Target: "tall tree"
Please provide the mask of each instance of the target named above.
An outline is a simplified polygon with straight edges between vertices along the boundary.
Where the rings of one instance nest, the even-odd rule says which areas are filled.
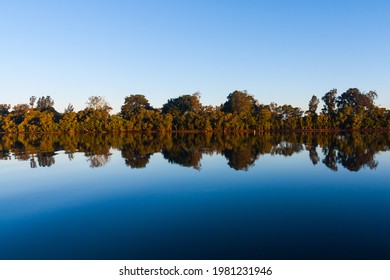
[[[54,100],[49,96],[43,97],[45,96],[43,96],[39,98],[37,102],[37,109],[39,109],[41,111],[45,111],[51,109],[53,109],[54,104]],[[35,101],[34,96],[30,98],[30,106],[32,103],[33,105]]]
[[[371,110],[375,108],[374,101],[378,94],[374,91],[370,91],[370,92],[366,94],[361,92],[359,89],[355,88],[350,88],[339,97],[337,99],[337,104],[339,108],[340,109],[341,109],[346,105],[350,106],[354,112],[356,112],[360,109],[367,110]]]
[[[191,112],[197,112],[201,109],[202,105],[200,102],[200,94],[201,93],[197,92],[191,95],[183,95],[177,98],[169,99],[168,102],[163,105],[162,110],[163,113],[179,114],[183,114]]]
[[[125,97],[125,100],[124,105],[121,106],[121,114],[122,118],[127,119],[128,119],[133,115],[137,114],[142,110],[149,110],[154,109],[150,106],[149,102],[144,95],[138,94],[134,95],[132,95]]]
[[[324,102],[325,103],[323,108],[322,110],[323,114],[328,115],[332,117],[334,117],[336,113],[336,103],[337,89],[332,89],[323,96],[322,99]]]
[[[18,104],[13,107],[13,112],[17,115],[24,115],[28,113],[29,109],[29,105],[27,104]]]
[[[67,107],[65,108],[64,113],[69,113],[74,112],[74,108],[72,104],[69,103]]]
[[[9,104],[0,104],[0,116],[4,116],[9,114],[10,113],[9,111],[11,107]]]
[[[320,101],[319,100],[314,94],[309,102],[308,106],[308,110],[309,111],[305,112],[311,115],[316,115],[316,112]]]
[[[237,90],[232,93],[230,93],[227,97],[228,100],[224,103],[223,107],[223,111],[227,113],[232,113],[236,114],[241,113],[251,113],[255,111],[257,106],[257,100],[251,95],[246,92],[248,91],[239,91]]]
[[[88,109],[107,112],[107,113],[112,110],[112,107],[110,105],[103,97],[99,96],[90,96],[88,100],[86,104],[87,104],[87,109]]]
[[[25,118],[28,114],[30,110],[29,105],[27,104],[18,104],[13,107],[13,111],[11,115],[10,116],[14,115],[15,117],[13,120],[14,124],[19,125]]]
[[[32,108],[33,108],[36,101],[36,97],[35,96],[31,96],[29,100],[29,104],[31,107]]]

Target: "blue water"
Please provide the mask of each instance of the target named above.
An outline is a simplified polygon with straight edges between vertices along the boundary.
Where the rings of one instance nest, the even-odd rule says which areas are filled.
[[[308,143],[301,142],[302,149],[289,156],[267,153],[257,155],[252,163],[239,170],[231,167],[225,155],[228,146],[213,151],[208,144],[202,144],[203,149],[195,151],[201,155],[199,161],[192,166],[186,166],[167,160],[167,151],[149,152],[147,164],[140,169],[127,165],[120,145],[109,145],[104,158],[97,166],[91,166],[91,156],[79,148],[73,151],[73,159],[69,160],[69,151],[54,143],[55,154],[50,157],[51,165],[37,163],[35,168],[31,168],[31,157],[37,161],[42,146],[31,152],[26,148],[22,151],[30,155],[22,160],[15,156],[21,152],[14,148],[10,147],[8,160],[0,160],[0,259],[390,259],[390,154],[386,148],[376,152],[374,158],[377,165],[373,168],[363,164],[358,171],[352,171],[337,162],[337,171],[333,171],[324,164],[323,146],[318,145],[315,149],[320,159],[316,165],[309,158]],[[240,156],[242,150],[234,156]]]

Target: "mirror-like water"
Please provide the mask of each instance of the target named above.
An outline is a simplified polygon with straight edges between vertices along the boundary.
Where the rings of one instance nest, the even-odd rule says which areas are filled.
[[[390,135],[386,133],[355,134],[308,133],[292,134],[263,134],[113,134],[55,135],[48,134],[0,135],[0,259],[390,259],[390,173]]]

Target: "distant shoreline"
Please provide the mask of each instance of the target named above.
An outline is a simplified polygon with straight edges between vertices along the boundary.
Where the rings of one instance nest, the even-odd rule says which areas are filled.
[[[274,103],[268,104],[262,104],[246,91],[234,91],[227,96],[227,101],[219,106],[207,106],[201,104],[199,93],[171,98],[160,108],[153,108],[145,96],[140,94],[132,95],[126,97],[120,113],[111,115],[112,108],[102,96],[91,96],[87,103],[87,107],[83,110],[76,112],[70,103],[62,114],[54,109],[54,100],[49,96],[43,96],[38,99],[32,95],[29,104],[19,104],[14,106],[12,110],[10,104],[0,104],[0,132],[11,133],[55,133],[59,132],[70,133],[143,132],[244,132],[267,131],[375,131],[390,130],[390,110],[376,106],[374,101],[377,97],[375,90],[365,93],[356,88],[351,88],[337,97],[337,89],[330,90],[320,99],[313,95],[308,104],[308,110],[304,111],[300,108],[288,104],[280,105]],[[324,103],[320,113],[318,113],[320,101]]]
[[[138,131],[134,130],[130,131],[116,130],[118,131],[76,131],[72,132],[54,131],[32,132],[0,132],[0,135],[21,134],[63,134],[67,135],[78,134],[106,134],[110,133],[115,134],[164,134],[168,133],[179,134],[209,134],[207,133],[224,134],[245,133],[245,134],[268,133],[325,133],[330,132],[334,133],[339,132],[352,133],[357,132],[361,133],[380,132],[390,132],[390,128],[379,128],[377,129],[299,129],[291,130],[293,129],[281,130],[230,130],[226,131],[216,130],[210,130],[206,131],[198,130],[165,130],[157,131],[159,130]]]

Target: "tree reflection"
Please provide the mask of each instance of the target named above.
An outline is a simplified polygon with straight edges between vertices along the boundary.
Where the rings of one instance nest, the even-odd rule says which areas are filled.
[[[202,157],[202,153],[198,150],[192,149],[185,149],[177,148],[175,145],[174,148],[169,150],[163,149],[162,153],[165,159],[166,159],[171,163],[178,164],[185,167],[192,167],[197,170],[200,170],[201,166],[200,161]]]
[[[78,152],[83,152],[88,161],[91,168],[98,168],[103,166],[107,164],[111,156],[110,147],[109,137],[105,134],[86,134],[81,136],[80,141],[77,146]]]
[[[325,141],[322,147],[322,151],[324,155],[324,158],[322,162],[331,170],[334,171],[338,171],[337,160],[337,148],[336,150],[337,145],[337,141],[339,136],[331,134],[325,138]]]
[[[163,147],[162,152],[163,156],[171,163],[176,164],[187,167],[192,167],[197,170],[200,170],[201,166],[202,152],[203,149],[207,148],[208,144],[210,141],[209,137],[205,134],[190,134],[176,134],[168,136],[173,138],[171,141],[167,141],[170,145]]]
[[[304,142],[305,144],[305,148],[309,153],[309,158],[313,165],[317,165],[320,161],[320,156],[319,156],[317,151],[318,143],[318,134],[314,134],[308,133],[309,134],[304,134],[303,144]]]
[[[0,152],[0,160],[11,160],[11,155],[9,150],[5,150],[1,149]]]
[[[87,160],[90,164],[91,169],[92,168],[96,168],[104,166],[109,160],[110,154],[92,154],[94,155],[87,156]]]
[[[224,135],[224,147],[222,152],[228,161],[228,165],[232,168],[236,170],[242,170],[247,171],[249,167],[254,165],[255,162],[258,158],[263,152],[259,145],[257,138],[246,134],[232,134],[228,135]]]
[[[163,146],[163,140],[164,136],[157,134],[148,134],[134,133],[136,134],[123,135],[123,142],[120,148],[121,154],[125,161],[126,166],[133,168],[144,168],[149,162],[150,156],[155,153],[160,152]]]
[[[35,160],[35,158],[33,155],[30,160],[30,167],[33,168],[37,168],[37,164]]]
[[[123,146],[121,152],[122,156],[125,160],[125,164],[130,167],[133,168],[144,168],[149,163],[149,159],[151,155],[152,154],[143,154],[138,150],[136,150],[132,149],[128,144]]]
[[[245,147],[238,147],[238,148],[230,150],[225,150],[224,153],[225,156],[228,160],[228,165],[232,168],[236,170],[243,170],[247,171],[250,166],[254,165],[256,159],[257,159],[256,155],[252,154],[251,150]]]
[[[38,153],[37,156],[38,163],[40,167],[49,167],[55,164],[55,158],[54,160],[55,153],[51,152],[41,152],[43,153]]]
[[[31,168],[50,167],[54,165],[57,154],[66,154],[71,161],[77,153],[83,154],[91,168],[103,167],[110,161],[113,151],[119,150],[125,164],[131,168],[144,168],[148,165],[153,154],[160,152],[169,163],[200,170],[203,155],[219,154],[226,158],[228,166],[236,170],[246,171],[265,155],[280,156],[288,157],[298,153],[307,152],[310,161],[315,165],[321,163],[331,170],[336,171],[343,167],[350,171],[358,171],[363,168],[375,169],[379,164],[375,157],[378,152],[389,150],[390,137],[388,133],[319,133],[267,133],[253,134],[248,133],[226,134],[209,133],[201,134],[186,133],[168,134],[145,134],[139,133],[121,134],[20,134],[0,135],[0,160],[13,160],[28,161]]]
[[[374,138],[369,135],[354,134],[352,135],[343,135],[336,143],[338,151],[337,155],[337,159],[340,164],[346,168],[351,171],[357,171],[366,166],[371,169],[375,169],[378,165],[377,161],[373,158],[378,151],[373,149],[367,148],[373,146],[380,148],[380,143],[378,143],[376,138]]]

